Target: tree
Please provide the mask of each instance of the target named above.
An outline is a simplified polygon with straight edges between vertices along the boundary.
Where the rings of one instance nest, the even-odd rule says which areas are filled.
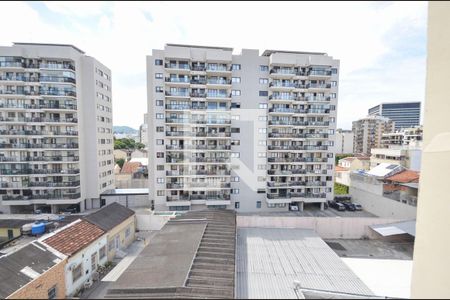
[[[119,159],[117,159],[116,163],[118,164],[121,169],[122,169],[123,166],[125,162],[125,159],[121,158]]]
[[[137,149],[141,149],[145,148],[145,145],[142,143],[139,142],[135,144],[136,148]]]
[[[335,165],[338,165],[338,161],[341,159],[348,157],[351,157],[355,155],[350,153],[348,154],[336,154],[335,157]]]
[[[334,187],[334,191],[335,195],[347,195],[349,192],[349,187],[345,185],[340,184],[335,182]]]

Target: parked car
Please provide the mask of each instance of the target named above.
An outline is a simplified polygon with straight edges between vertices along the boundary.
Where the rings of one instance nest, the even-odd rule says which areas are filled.
[[[78,205],[71,205],[69,206],[64,209],[63,208],[63,212],[72,213],[78,213]]]
[[[341,203],[335,201],[331,201],[333,202],[330,202],[330,207],[331,207],[339,211],[345,211],[345,206]]]
[[[357,203],[353,203],[355,207],[356,211],[362,211],[362,206],[361,205]]]
[[[356,209],[353,203],[349,202],[344,202],[340,203],[343,204],[346,210],[351,211],[355,211]]]

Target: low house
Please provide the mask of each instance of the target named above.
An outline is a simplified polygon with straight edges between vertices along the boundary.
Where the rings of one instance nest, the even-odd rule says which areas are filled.
[[[4,219],[0,220],[0,247],[1,249],[1,245],[7,242],[20,236],[21,236],[21,227],[25,224],[30,223],[30,221],[28,220],[10,219]]]
[[[65,282],[64,277],[66,262],[66,256],[52,248],[37,241],[34,241],[16,251],[0,257],[0,298],[5,299],[61,299],[65,298]]]
[[[137,149],[133,151],[130,156],[132,158],[130,159],[137,158],[148,158],[148,152],[146,150],[142,149]]]
[[[117,251],[127,248],[135,239],[136,224],[135,213],[134,211],[121,205],[121,204],[114,202],[97,211],[84,217],[85,220],[97,226],[106,232],[108,249],[107,257],[110,262],[115,256]]]
[[[348,157],[338,160],[338,164],[335,168],[335,179],[337,183],[345,185],[350,187],[350,172],[357,170],[368,170],[370,165],[370,158],[363,156],[355,156],[353,157]]]
[[[95,279],[98,266],[103,265],[107,262],[106,248],[107,241],[105,231],[90,222],[83,220],[78,220],[48,235],[41,238],[42,242],[47,245],[66,255],[68,257],[65,269],[66,296],[72,296],[76,294],[87,281]]]
[[[115,184],[116,188],[122,189],[133,188],[146,188],[148,185],[148,168],[139,161],[128,161],[124,163],[119,174],[115,174]],[[144,158],[145,159],[136,159],[139,160],[144,160],[148,165],[148,159]]]
[[[129,158],[129,154],[128,151],[120,149],[115,149],[113,152],[114,158],[116,162],[119,159],[124,159],[125,161]]]

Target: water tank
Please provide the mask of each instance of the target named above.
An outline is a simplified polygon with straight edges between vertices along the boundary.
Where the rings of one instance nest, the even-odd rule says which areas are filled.
[[[37,235],[44,234],[45,232],[45,227],[46,229],[45,223],[37,223],[32,225],[31,234],[33,235]]]
[[[27,223],[29,224],[24,224],[22,227],[22,233],[25,234],[31,234],[32,226],[35,224],[33,223]]]

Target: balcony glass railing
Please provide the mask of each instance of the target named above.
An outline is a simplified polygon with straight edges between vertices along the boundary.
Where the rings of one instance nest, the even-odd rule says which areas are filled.
[[[175,78],[171,77],[173,78],[166,78],[165,80],[166,82],[181,83],[190,83],[189,77],[188,79],[187,77],[181,78]]]
[[[167,96],[172,96],[185,97],[189,97],[189,92],[187,91],[166,91],[165,94]]]
[[[20,148],[31,149],[35,148],[38,149],[44,149],[49,148],[54,149],[52,148],[71,149],[77,149],[79,144],[75,143],[54,144],[47,144],[17,143],[0,143],[0,149],[22,149]]]
[[[51,64],[45,63],[41,63],[39,66],[39,68],[44,69],[61,70],[69,69],[74,71],[75,70],[75,66],[71,64],[65,63]]]
[[[39,79],[40,82],[49,82],[66,83],[71,83],[75,84],[76,82],[77,81],[73,78],[67,77],[49,76],[41,76]]]
[[[81,193],[77,193],[73,194],[66,194],[56,195],[52,194],[44,195],[31,195],[27,196],[19,195],[3,195],[1,199],[5,201],[10,200],[29,200],[44,199],[42,200],[49,199],[77,199],[81,197]]]
[[[207,95],[207,97],[212,98],[230,98],[231,96],[231,94],[223,93],[216,93],[208,92]]]
[[[72,174],[79,174],[80,170],[78,169],[59,169],[55,170],[51,169],[0,169],[0,174],[3,175],[26,175],[47,174],[65,174],[63,175]]]
[[[58,136],[62,136],[66,135],[73,136],[77,136],[79,132],[75,131],[46,131],[26,130],[0,130],[0,135],[37,135]]]

